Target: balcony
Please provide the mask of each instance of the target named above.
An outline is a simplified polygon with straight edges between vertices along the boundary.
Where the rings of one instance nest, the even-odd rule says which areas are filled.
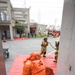
[[[6,14],[1,13],[0,16],[0,25],[7,25],[11,24],[10,17]]]
[[[0,25],[8,25],[12,23],[9,21],[1,21],[0,19]]]

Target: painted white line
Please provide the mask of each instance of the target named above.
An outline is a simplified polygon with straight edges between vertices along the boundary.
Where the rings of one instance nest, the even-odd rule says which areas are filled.
[[[55,50],[49,53],[47,54],[49,55],[55,52],[57,50]]]

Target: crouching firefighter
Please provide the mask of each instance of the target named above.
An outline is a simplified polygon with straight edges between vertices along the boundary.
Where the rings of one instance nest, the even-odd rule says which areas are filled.
[[[55,43],[56,48],[54,49],[56,50],[55,53],[55,57],[54,60],[55,58],[54,62],[57,62],[58,57],[59,45],[59,40],[56,40]]]

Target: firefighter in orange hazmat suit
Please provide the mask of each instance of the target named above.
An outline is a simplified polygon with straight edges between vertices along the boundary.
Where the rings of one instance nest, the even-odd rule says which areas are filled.
[[[32,52],[34,53],[31,53],[29,58],[27,58],[24,62],[23,72],[22,75],[54,75],[53,70],[49,68],[48,69],[40,59],[41,57],[40,53],[36,52]]]

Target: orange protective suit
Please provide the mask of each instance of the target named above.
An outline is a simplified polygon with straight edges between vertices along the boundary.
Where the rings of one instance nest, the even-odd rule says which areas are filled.
[[[47,67],[45,69],[46,75],[54,75],[53,70],[51,68]]]
[[[50,74],[51,72],[47,72],[51,70],[47,69],[43,62],[40,60],[41,56],[40,53],[36,52],[32,52],[34,53],[31,53],[29,58],[25,59],[27,60],[25,61],[24,62],[23,72],[22,75],[53,75],[55,74]],[[48,74],[48,73],[49,73],[49,74]]]

